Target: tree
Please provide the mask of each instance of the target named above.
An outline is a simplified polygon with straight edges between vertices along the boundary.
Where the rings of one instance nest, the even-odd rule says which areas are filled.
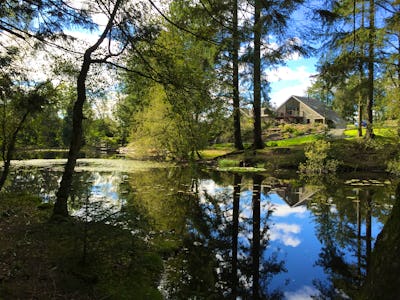
[[[239,150],[244,149],[241,134],[240,111],[240,104],[239,81],[239,51],[240,45],[238,17],[238,0],[233,0],[232,17],[232,54],[233,76],[233,118],[234,136],[234,140],[235,148]]]
[[[41,111],[53,92],[53,86],[49,83],[44,83],[38,84],[28,91],[25,87],[28,82],[25,81],[18,84],[14,79],[3,73],[0,78],[0,84],[1,116],[1,135],[0,139],[1,143],[1,152],[3,163],[3,168],[0,180],[0,190],[2,189],[9,173],[11,163],[14,153],[18,137],[29,117]]]
[[[382,82],[384,92],[384,96],[386,100],[383,105],[388,118],[397,118],[399,123],[398,130],[400,134],[400,120],[398,117],[400,113],[400,26],[399,5],[398,1],[386,1],[383,3],[377,2],[378,7],[384,11],[386,15],[384,19],[385,23],[384,30],[383,45],[382,49],[378,49],[378,54],[383,62],[384,68]]]
[[[128,72],[125,85],[130,93],[128,101],[138,101],[137,105],[129,104],[138,110],[133,118],[135,127],[132,133],[132,144],[135,149],[144,148],[157,152],[157,156],[165,157],[167,153],[170,158],[182,160],[193,159],[195,155],[199,155],[199,150],[205,148],[211,140],[218,136],[218,126],[222,119],[225,104],[219,95],[218,84],[214,67],[215,59],[218,49],[216,44],[212,40],[216,31],[209,23],[209,17],[200,12],[200,6],[182,2],[171,4],[168,16],[164,16],[165,30],[161,31],[153,43],[144,42],[137,47],[140,51],[140,56],[136,51],[130,55],[128,65],[132,65],[146,71],[150,69],[156,76],[144,84],[135,78],[135,74]],[[188,19],[188,15],[194,16]]]
[[[73,127],[68,158],[57,195],[57,199],[54,206],[53,213],[54,216],[68,216],[68,211],[67,202],[72,181],[74,170],[81,145],[82,136],[83,106],[86,100],[86,81],[91,65],[97,62],[106,62],[107,58],[114,56],[109,48],[109,54],[101,60],[95,60],[92,56],[110,33],[114,25],[117,13],[122,5],[123,0],[116,0],[114,5],[108,16],[108,21],[106,26],[96,42],[85,51],[81,68],[77,80],[77,96],[73,110]]]
[[[261,149],[265,147],[262,139],[261,118],[261,45],[262,29],[263,23],[261,20],[261,1],[255,0],[254,13],[254,42],[253,65],[253,111],[254,117],[253,140],[253,145],[254,149]]]
[[[38,0],[26,1],[6,0],[1,2],[0,7],[0,31],[3,35],[8,37],[0,41],[0,46],[7,47],[9,40],[21,40],[28,43],[35,42],[37,46],[50,45],[63,50],[69,49],[61,42],[72,39],[63,32],[67,29],[78,26],[84,29],[92,30],[96,28],[95,24],[88,15],[90,8],[86,9],[76,9],[71,5],[62,0]],[[56,41],[57,37],[61,39]]]
[[[384,72],[388,67],[389,57],[396,53],[397,38],[392,22],[396,17],[395,10],[389,1],[384,3],[374,1],[354,0],[341,3],[331,2],[329,8],[318,10],[325,22],[324,30],[330,32],[325,36],[328,40],[324,49],[325,54],[321,60],[324,73],[322,75],[332,79],[331,84],[332,88],[345,92],[348,100],[353,105],[358,106],[358,115],[360,124],[364,113],[367,121],[366,138],[374,138],[373,127],[374,113],[377,109],[376,101],[386,98],[393,86],[385,88],[382,80]],[[386,23],[377,19],[377,15],[383,16]],[[349,83],[353,88],[348,90]],[[361,127],[358,133],[361,137]]]
[[[368,14],[369,23],[368,42],[367,40],[368,48],[368,96],[367,107],[366,107],[368,119],[367,118],[367,123],[366,138],[374,138],[373,125],[373,118],[374,96],[374,82],[375,76],[374,72],[375,68],[374,66],[375,62],[375,51],[376,35],[375,30],[376,32],[375,23],[375,0],[369,0],[369,16]]]
[[[390,214],[382,230],[377,237],[374,248],[371,254],[370,264],[368,269],[367,276],[361,289],[360,289],[356,299],[374,299],[383,298],[388,299],[397,297],[400,291],[400,281],[398,277],[393,275],[398,271],[399,259],[398,253],[400,249],[398,243],[399,237],[400,203],[400,185],[397,183],[395,194],[395,201]]]
[[[68,212],[67,201],[71,187],[72,179],[77,158],[80,149],[82,145],[83,129],[83,108],[87,98],[87,80],[90,79],[90,71],[94,65],[107,65],[112,68],[123,69],[127,70],[126,66],[120,64],[118,58],[129,48],[134,49],[139,42],[145,40],[152,40],[154,37],[154,33],[158,32],[158,26],[152,22],[151,18],[147,18],[145,12],[149,7],[143,3],[134,3],[122,0],[116,0],[115,2],[109,1],[106,6],[102,1],[95,2],[90,8],[92,13],[100,13],[106,16],[108,21],[106,25],[100,33],[98,39],[89,47],[84,52],[76,84],[77,97],[74,103],[72,118],[72,135],[69,149],[68,158],[57,195],[57,199],[53,211],[53,217],[59,216],[64,217],[68,216]],[[150,77],[150,75],[142,73],[138,70],[128,70],[139,76]]]
[[[289,29],[290,19],[291,15],[303,1],[302,0],[290,1],[256,1],[251,4],[254,5],[252,40],[254,47],[248,47],[249,51],[247,58],[252,64],[253,106],[254,121],[253,134],[253,147],[256,149],[261,149],[265,146],[262,140],[261,117],[261,103],[262,97],[267,98],[267,90],[263,86],[268,88],[268,83],[261,78],[264,71],[278,64],[283,63],[288,56],[294,52],[303,54],[307,54],[304,47],[300,46],[299,41],[296,37],[292,36],[296,33]],[[270,43],[272,38],[275,43]],[[268,101],[268,99],[263,100]]]
[[[88,128],[85,141],[88,145],[93,147],[97,149],[104,149],[108,150],[115,149],[118,147],[119,142],[118,138],[116,122],[111,118],[107,116],[100,118],[95,118],[89,121]]]

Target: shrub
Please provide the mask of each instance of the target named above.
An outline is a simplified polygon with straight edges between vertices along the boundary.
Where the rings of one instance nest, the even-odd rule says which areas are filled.
[[[394,159],[389,161],[387,164],[387,171],[395,175],[399,176],[400,174],[400,157]]]
[[[284,132],[293,133],[296,129],[293,125],[289,124],[284,124],[282,130]]]
[[[299,172],[307,174],[313,174],[334,173],[336,170],[339,163],[337,160],[332,159],[328,158],[328,153],[330,149],[331,145],[330,143],[324,140],[318,140],[308,145],[305,149],[305,155],[307,159],[306,164],[299,164]]]

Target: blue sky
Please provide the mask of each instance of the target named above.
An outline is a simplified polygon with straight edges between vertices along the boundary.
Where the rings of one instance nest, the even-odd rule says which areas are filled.
[[[317,73],[315,66],[319,58],[315,57],[306,58],[293,54],[291,58],[287,60],[285,66],[281,66],[274,70],[267,73],[267,78],[271,86],[270,96],[272,105],[279,106],[292,95],[306,96],[306,90],[311,84],[311,76]],[[308,27],[312,26],[312,21],[315,16],[314,10],[322,5],[322,2],[315,0],[309,0],[303,5],[299,6],[299,9],[294,12],[292,16],[292,22],[289,29],[291,31],[290,36],[296,37],[300,40],[304,40],[300,37],[306,32]],[[306,43],[310,46],[318,48],[320,45],[310,45],[311,40]]]
[[[316,70],[315,65],[317,61],[317,58],[306,58],[298,57],[286,62],[286,66],[281,66],[267,73],[267,78],[271,85],[271,93],[270,91],[271,104],[277,107],[280,105],[292,95],[302,96],[306,95],[306,90],[311,84],[311,76],[316,74]]]

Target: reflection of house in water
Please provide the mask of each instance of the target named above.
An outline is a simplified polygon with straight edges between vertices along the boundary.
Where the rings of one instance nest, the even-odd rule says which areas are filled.
[[[317,186],[307,185],[298,187],[293,186],[290,184],[281,184],[273,187],[269,192],[274,192],[280,196],[290,207],[294,207],[298,206],[305,205],[307,201],[315,194],[321,189]]]

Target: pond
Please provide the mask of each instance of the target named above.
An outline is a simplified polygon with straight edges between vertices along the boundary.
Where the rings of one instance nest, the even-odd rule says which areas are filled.
[[[310,299],[315,296],[324,299],[350,299],[365,278],[376,238],[382,229],[395,202],[395,185],[382,174],[348,174],[346,178],[333,178],[323,181],[315,180],[309,181],[286,175],[281,178],[267,174],[239,175],[192,167],[175,167],[167,165],[116,159],[80,159],[78,164],[69,206],[70,214],[88,221],[97,220],[112,223],[110,216],[123,213],[125,207],[135,205],[135,222],[128,222],[125,228],[151,242],[156,247],[163,262],[163,270],[158,270],[158,288],[164,299]],[[53,203],[62,172],[63,159],[14,161],[12,172],[5,188],[9,192],[26,192],[40,196],[44,202]]]

